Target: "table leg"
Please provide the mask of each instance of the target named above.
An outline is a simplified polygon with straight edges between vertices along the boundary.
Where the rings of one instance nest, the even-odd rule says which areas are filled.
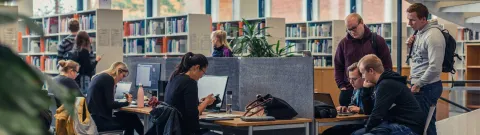
[[[248,129],[248,135],[253,135],[253,126],[249,126]]]
[[[150,126],[149,121],[150,123],[149,116],[150,115],[144,114],[144,120],[143,118],[144,122],[144,132],[145,134],[148,130]]]
[[[309,123],[305,123],[305,135],[310,135],[309,132],[310,128],[309,130]]]

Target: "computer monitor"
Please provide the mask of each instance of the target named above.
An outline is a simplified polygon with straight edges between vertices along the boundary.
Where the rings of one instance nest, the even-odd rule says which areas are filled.
[[[125,97],[124,94],[125,93],[129,93],[129,91],[131,87],[132,83],[130,82],[120,82],[118,83],[117,84],[115,90],[114,99],[123,99]]]
[[[140,63],[142,64],[137,64],[137,68],[135,85],[138,86],[141,84],[143,85],[144,90],[158,91],[158,86],[160,79],[161,71],[161,67],[160,63]]]
[[[221,108],[225,100],[223,100],[226,89],[227,84],[228,80],[228,76],[216,76],[206,75],[199,79],[197,84],[198,86],[198,98],[200,99],[205,97],[209,95],[209,94],[213,94],[215,96],[218,94],[222,102],[221,104],[217,104],[217,107]]]

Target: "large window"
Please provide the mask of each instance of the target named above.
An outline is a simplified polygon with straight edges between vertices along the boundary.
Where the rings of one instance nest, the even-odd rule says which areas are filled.
[[[319,3],[318,4],[319,20],[342,20],[346,17],[345,8],[346,0],[318,0]]]
[[[362,0],[362,18],[363,18],[365,23],[374,23],[385,22],[384,13],[388,13],[389,12],[385,12],[385,0]],[[392,10],[394,9],[390,9],[388,10]]]
[[[76,11],[77,5],[76,0],[33,0],[33,15],[36,16],[41,16],[52,15],[56,14],[67,13]]]
[[[145,0],[112,0],[112,9],[121,9],[123,12],[123,19],[127,19],[144,18],[145,16]]]
[[[302,18],[302,13],[303,7],[302,0],[272,0],[271,3],[271,16],[274,17],[285,18],[286,20],[286,22],[296,22],[303,21]]]
[[[218,17],[219,21],[225,21],[232,20],[233,18],[233,1],[231,0],[219,0],[219,11],[218,15],[219,15]]]

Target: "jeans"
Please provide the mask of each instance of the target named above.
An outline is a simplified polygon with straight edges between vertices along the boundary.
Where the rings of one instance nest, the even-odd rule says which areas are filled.
[[[134,135],[135,130],[138,134],[143,135],[144,133],[144,128],[142,123],[136,114],[124,112],[116,112],[113,114],[117,117],[113,117],[113,120],[109,120],[105,118],[100,116],[92,115],[92,117],[97,127],[98,132],[110,131],[119,130],[124,130],[125,135]]]
[[[340,90],[339,102],[341,106],[347,106],[351,103],[351,99],[353,94],[353,90],[352,89],[349,89],[345,90]]]
[[[351,134],[353,135],[418,135],[406,126],[395,123],[390,123],[386,121],[385,121],[378,125],[378,126],[373,128],[370,132],[367,133],[365,128],[360,129]]]
[[[437,103],[437,101],[439,98],[441,96],[443,87],[441,81],[440,81],[426,85],[422,86],[420,90],[419,95],[422,95],[424,99],[423,100],[419,100],[417,96],[417,100],[419,104],[421,106],[420,107],[424,113],[425,116],[428,116],[428,114],[430,106],[438,104]],[[431,119],[429,126],[427,130],[427,135],[437,135],[436,130],[435,121],[436,123],[436,108]]]

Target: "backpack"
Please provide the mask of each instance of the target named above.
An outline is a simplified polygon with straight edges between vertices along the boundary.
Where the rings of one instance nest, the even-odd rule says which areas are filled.
[[[314,114],[315,118],[336,118],[337,114],[336,108],[334,106],[327,104],[323,102],[314,100]]]
[[[378,56],[378,47],[376,43],[376,39],[377,35],[376,32],[372,32],[371,40],[372,44],[372,47],[376,56]]]
[[[456,40],[450,35],[448,30],[444,29],[443,30],[439,28],[438,28],[442,33],[444,37],[446,45],[445,46],[445,51],[444,60],[442,64],[442,72],[455,74],[456,72],[455,68],[454,67],[455,60],[454,59],[455,57],[459,59],[460,60],[462,60],[456,52]],[[412,47],[407,58],[407,62],[408,64],[410,57],[411,59],[411,54],[413,50],[413,47]],[[416,35],[416,31],[415,34],[413,35]]]

